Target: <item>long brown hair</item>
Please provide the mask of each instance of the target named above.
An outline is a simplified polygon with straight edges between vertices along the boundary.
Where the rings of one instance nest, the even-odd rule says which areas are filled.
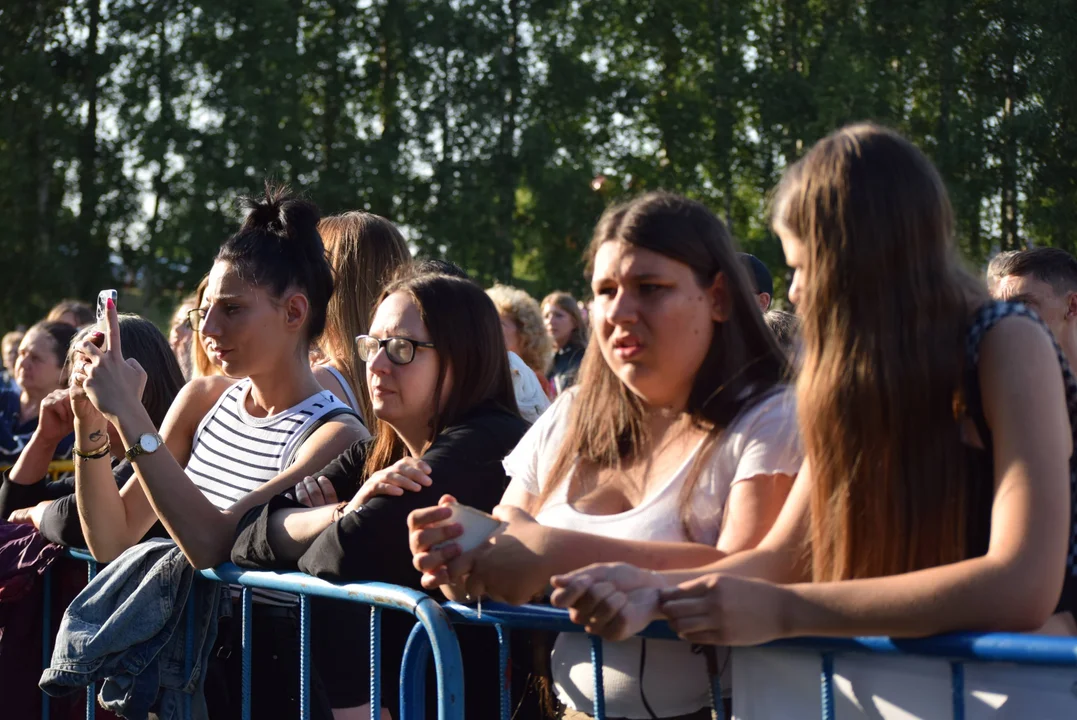
[[[935,168],[917,148],[892,131],[863,123],[841,129],[818,143],[784,178],[776,194],[774,225],[805,243],[804,282],[797,310],[802,319],[802,364],[797,385],[799,420],[812,477],[811,548],[814,579],[823,581],[891,575],[962,560],[965,552],[966,476],[958,418],[963,367],[962,341],[972,302],[987,297],[981,285],[961,268],[953,243],[953,214],[946,190]]]
[[[335,278],[336,291],[329,301],[326,326],[320,342],[332,362],[337,365],[355,393],[364,422],[373,422],[373,414],[364,369],[358,357],[354,338],[368,332],[375,305],[384,287],[398,268],[410,261],[411,255],[404,239],[397,228],[385,218],[370,213],[355,211],[322,219],[318,225]]]
[[[415,303],[438,357],[438,378],[431,402],[434,410],[427,442],[427,447],[444,428],[452,425],[478,405],[491,400],[516,415],[518,410],[499,318],[492,302],[481,288],[470,280],[433,273],[410,274],[406,267],[400,277],[387,285],[379,298],[379,303],[394,293],[406,293]],[[365,461],[362,481],[404,456],[407,450],[404,442],[386,422],[377,418],[373,430],[375,438]],[[453,383],[443,408],[437,409],[446,375],[451,366]]]
[[[592,274],[595,255],[602,243],[620,241],[658,253],[692,267],[700,287],[710,287],[718,273],[725,273],[732,304],[729,320],[715,323],[710,348],[696,374],[686,410],[696,425],[708,429],[707,449],[699,455],[681,497],[681,514],[687,530],[689,504],[704,458],[721,432],[745,409],[754,405],[788,374],[786,357],[764,323],[742,263],[737,258],[730,235],[720,220],[702,204],[671,194],[656,191],[607,210],[598,223],[587,253],[587,273]],[[576,459],[595,468],[616,468],[650,445],[643,401],[625,386],[605,362],[597,343],[591,343],[585,353],[565,437],[539,500],[544,504],[560,484],[565,482]]]

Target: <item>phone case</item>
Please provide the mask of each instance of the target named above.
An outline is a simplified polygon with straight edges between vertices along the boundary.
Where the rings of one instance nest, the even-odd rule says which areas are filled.
[[[449,519],[445,521],[446,524],[457,523],[461,525],[464,531],[461,536],[451,541],[459,545],[463,553],[474,549],[505,527],[505,523],[486,513],[469,506],[454,503],[448,506],[452,509],[452,514]]]
[[[117,291],[113,288],[100,291],[97,299],[96,310],[96,317],[99,328],[103,330],[106,324],[107,308],[107,300],[111,298],[115,307],[117,300]]]

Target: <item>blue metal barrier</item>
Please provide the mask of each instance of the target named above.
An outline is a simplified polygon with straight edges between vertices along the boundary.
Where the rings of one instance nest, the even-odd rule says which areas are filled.
[[[500,716],[507,720],[513,711],[507,674],[510,654],[509,629],[582,633],[582,627],[569,621],[567,612],[546,606],[514,606],[485,602],[480,615],[476,607],[453,603],[441,605],[420,591],[381,583],[336,585],[298,573],[246,572],[231,564],[200,572],[210,580],[241,586],[243,719],[250,719],[252,588],[277,590],[300,595],[301,633],[300,684],[302,717],[309,718],[310,646],[309,639],[310,597],[320,597],[371,605],[369,647],[371,669],[371,718],[379,719],[381,691],[381,617],[383,609],[409,612],[418,620],[407,642],[400,670],[400,720],[425,719],[426,675],[431,654],[435,660],[439,720],[462,720],[464,703],[462,657],[452,624],[488,625],[496,628],[499,646]],[[808,638],[779,641],[764,647],[809,651],[820,656],[820,718],[831,720],[835,711],[834,678],[835,656],[855,653],[946,659],[950,663],[951,713],[954,720],[965,720],[965,663],[997,663],[1043,667],[1077,667],[1077,638],[996,633],[992,634],[953,634],[924,639],[906,640],[879,637],[857,638]],[[595,718],[605,719],[601,640],[591,637],[594,674]],[[45,574],[43,657],[46,664],[50,657],[51,634],[49,618],[51,579]],[[654,623],[639,635],[646,638],[677,639],[666,623]],[[712,680],[713,718],[723,718],[720,681],[715,672]],[[70,551],[71,556],[88,562],[88,577],[92,579],[98,566],[86,552]],[[94,719],[94,686],[87,688],[87,719]],[[188,614],[187,642],[192,643],[193,612]],[[49,708],[47,696],[43,698],[42,717],[47,720]],[[189,643],[186,662],[194,662]]]
[[[422,636],[428,654],[432,648],[437,672],[438,720],[463,720],[463,664],[455,634],[442,607],[423,592],[384,583],[361,583],[337,585],[303,574],[245,571],[229,563],[200,573],[204,578],[241,587],[243,719],[250,719],[251,662],[252,588],[276,590],[298,595],[300,599],[300,691],[301,719],[310,718],[310,597],[318,597],[362,604],[371,606],[370,634],[371,686],[371,719],[380,720],[380,656],[381,610],[386,609],[408,612],[418,620],[412,635]],[[193,661],[193,612],[188,612],[186,670]],[[96,574],[97,564],[86,551],[69,550],[70,557],[88,562],[88,579]],[[87,687],[86,719],[93,720],[96,706],[94,685]],[[43,659],[46,665],[51,658],[51,634],[47,619],[43,637]],[[43,718],[48,719],[48,699],[43,695]],[[47,592],[45,602],[46,611],[52,598]],[[51,592],[50,581],[46,574],[46,586]],[[185,709],[189,718],[189,704]]]

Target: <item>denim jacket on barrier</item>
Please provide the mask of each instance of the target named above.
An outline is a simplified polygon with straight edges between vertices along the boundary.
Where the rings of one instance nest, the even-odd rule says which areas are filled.
[[[39,686],[51,696],[65,695],[94,682],[101,682],[99,697],[102,706],[128,719],[146,718],[152,709],[161,720],[181,719],[186,702],[190,702],[192,720],[208,718],[203,689],[209,654],[215,640],[219,615],[231,611],[224,586],[199,576],[172,540],[152,539],[130,548],[102,570],[70,604],[60,625],[50,666],[42,674]],[[193,593],[193,637],[187,638],[188,597]],[[189,673],[184,670],[189,641],[192,660]]]

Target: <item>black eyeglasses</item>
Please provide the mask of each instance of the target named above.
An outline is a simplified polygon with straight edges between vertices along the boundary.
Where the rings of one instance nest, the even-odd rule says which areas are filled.
[[[376,355],[380,348],[385,348],[387,356],[393,364],[404,365],[409,364],[415,357],[416,348],[431,348],[435,347],[433,343],[416,341],[408,338],[400,337],[392,337],[380,339],[367,335],[356,336],[357,353],[363,362],[367,362]]]
[[[194,332],[199,332],[200,325],[205,316],[205,311],[199,308],[195,308],[186,313],[186,317],[183,324]]]

